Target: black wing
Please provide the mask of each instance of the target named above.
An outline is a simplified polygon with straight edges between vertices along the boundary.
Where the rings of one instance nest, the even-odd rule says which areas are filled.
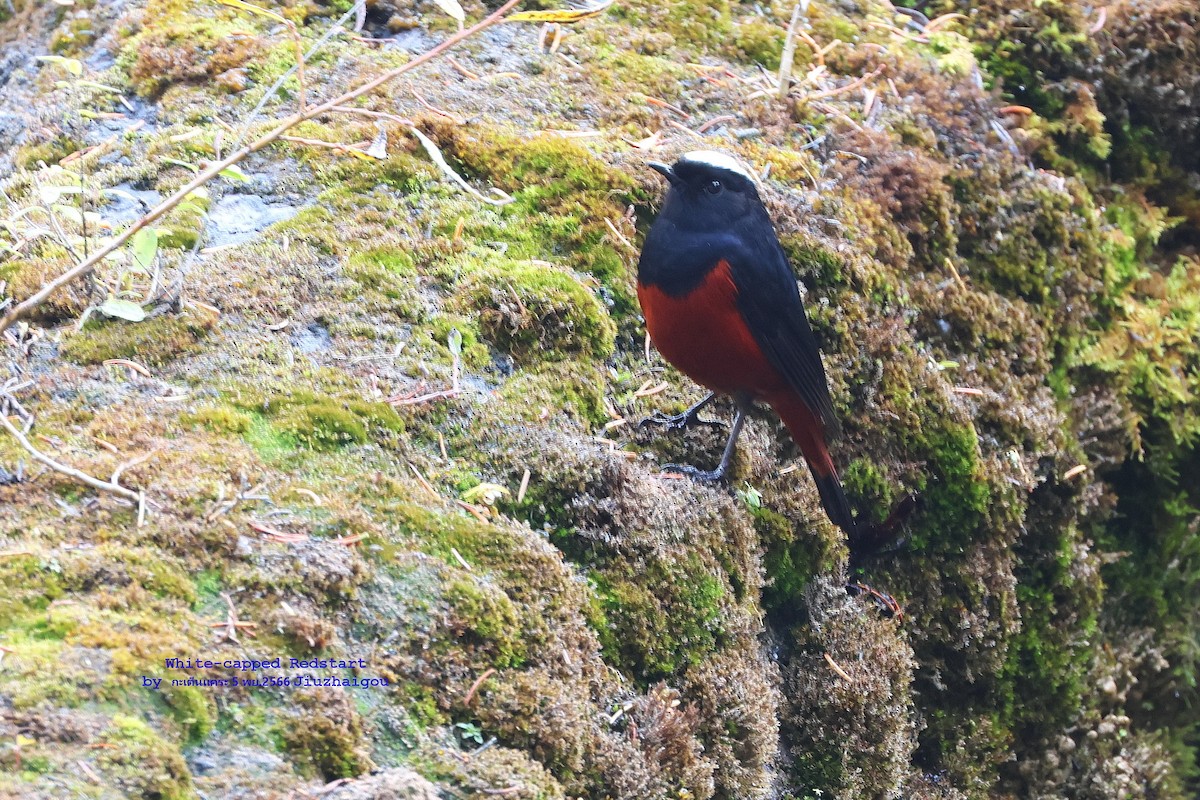
[[[835,438],[841,430],[833,411],[827,379],[816,340],[806,316],[796,281],[781,247],[773,236],[768,241],[738,248],[738,254],[731,265],[740,308],[757,342],[772,363],[813,413],[821,419],[827,438]]]

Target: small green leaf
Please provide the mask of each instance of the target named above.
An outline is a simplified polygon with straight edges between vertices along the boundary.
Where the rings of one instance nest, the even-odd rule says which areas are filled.
[[[748,482],[744,482],[744,489],[736,489],[736,493],[751,510],[759,510],[762,506],[762,495],[760,491],[751,486]]]
[[[158,231],[152,227],[144,227],[136,232],[131,240],[130,246],[135,263],[143,269],[149,272],[153,264],[157,252],[158,240]]]
[[[456,357],[461,355],[463,338],[461,332],[456,328],[452,328],[448,335],[448,345],[451,352]]]
[[[467,502],[481,502],[485,505],[490,506],[494,504],[500,497],[508,493],[507,488],[491,483],[483,483],[466,490],[460,494],[461,499]]]
[[[38,60],[48,63],[61,66],[74,76],[81,76],[83,73],[83,66],[82,62],[76,59],[59,56],[39,56]]]
[[[139,322],[144,320],[146,315],[142,307],[137,303],[117,298],[110,298],[99,306],[97,310],[109,317],[119,318],[132,322]]]
[[[247,182],[251,179],[235,165],[232,165],[219,172],[219,175],[226,178],[243,182]]]

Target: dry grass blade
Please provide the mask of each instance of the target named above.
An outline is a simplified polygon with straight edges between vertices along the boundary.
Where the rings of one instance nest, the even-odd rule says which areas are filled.
[[[431,159],[448,178],[463,190],[485,203],[495,206],[500,206],[512,203],[515,199],[494,186],[491,190],[498,198],[490,198],[484,195],[474,188],[463,178],[454,171],[446,161],[436,143],[419,130],[414,127],[409,130],[419,141]]]
[[[847,681],[853,681],[852,677],[831,657],[829,653],[824,653],[824,659],[833,671],[840,677]]]
[[[240,148],[223,159],[210,164],[176,192],[84,259],[10,310],[0,321],[0,334],[28,315],[64,286],[89,272],[106,257],[120,248],[141,229],[155,222],[177,206],[191,193],[206,184],[223,171],[276,141],[293,127],[364,95],[430,61],[479,32],[501,21],[522,0],[510,0],[478,24],[449,37],[441,43],[403,65],[388,71],[331,100],[304,109],[278,122],[274,128],[253,142]]]
[[[585,4],[577,8],[541,10],[519,12],[508,17],[507,22],[522,22],[571,24],[599,16],[614,4],[615,0],[603,0],[598,3]]]

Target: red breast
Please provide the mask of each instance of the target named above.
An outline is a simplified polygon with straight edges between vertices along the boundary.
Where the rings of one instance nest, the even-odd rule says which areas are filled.
[[[692,289],[676,297],[651,284],[638,283],[638,295],[651,339],[664,358],[696,382],[714,391],[732,395],[747,393],[757,398],[786,387],[784,380],[762,352],[738,307],[737,291],[728,261],[722,260]]]

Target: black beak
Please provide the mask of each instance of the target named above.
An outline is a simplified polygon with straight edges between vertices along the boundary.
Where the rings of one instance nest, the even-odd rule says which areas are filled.
[[[648,166],[662,175],[673,185],[679,184],[679,177],[673,171],[671,167],[665,164],[658,162],[648,162]]]

